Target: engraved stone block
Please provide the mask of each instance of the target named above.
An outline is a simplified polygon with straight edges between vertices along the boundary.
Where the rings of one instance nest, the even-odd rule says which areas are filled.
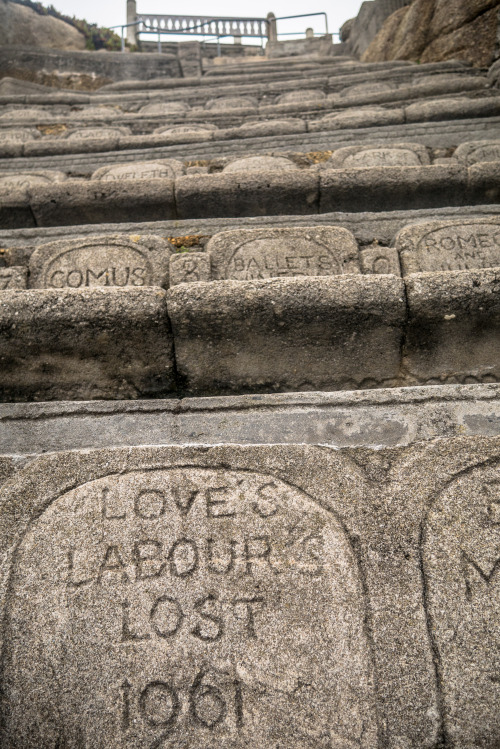
[[[360,253],[361,265],[362,272],[368,274],[391,274],[401,276],[401,271],[399,257],[397,250],[393,248],[381,246],[375,243],[374,245],[363,248]]]
[[[238,135],[245,137],[261,137],[271,135],[279,135],[292,134],[301,132],[305,132],[306,127],[304,121],[299,119],[275,119],[277,120],[261,121],[242,124],[238,129]]]
[[[0,129],[0,144],[19,143],[29,142],[30,140],[41,138],[41,134],[37,129],[19,128],[14,129]]]
[[[397,88],[397,84],[389,82],[371,82],[351,86],[340,91],[340,96],[343,98],[357,98],[366,95],[370,96],[376,94],[382,94],[393,91]]]
[[[39,246],[30,257],[30,287],[35,288],[55,289],[124,286],[139,287],[168,285],[168,265],[173,246],[167,241],[152,235],[131,236],[127,235],[95,235],[79,239],[59,240]]]
[[[185,112],[189,109],[189,104],[182,102],[154,102],[141,107],[138,114],[145,115],[158,115],[181,114]]]
[[[469,142],[460,144],[454,153],[454,157],[468,165],[471,165],[479,162],[500,161],[500,140],[493,140],[491,141],[485,141]]]
[[[106,181],[130,179],[134,180],[149,179],[174,178],[185,173],[185,168],[182,162],[174,159],[159,159],[151,161],[135,161],[128,163],[102,167],[96,170],[92,175],[92,179],[97,179]]]
[[[173,286],[182,283],[189,283],[201,281],[211,281],[211,276],[210,257],[207,253],[199,252],[182,252],[170,255],[169,278],[169,286]]]
[[[189,135],[196,134],[201,136],[204,135],[208,135],[217,129],[217,127],[210,123],[203,124],[191,123],[168,126],[167,127],[163,126],[154,130],[154,133],[160,135],[170,135],[174,136],[183,135]]]
[[[250,97],[225,96],[227,97],[221,97],[207,101],[205,109],[209,111],[220,111],[232,109],[256,109],[258,104],[257,99]]]
[[[101,106],[103,107],[87,107],[81,110],[72,112],[70,116],[74,119],[111,119],[117,117],[123,117],[123,111],[117,108]]]
[[[19,289],[25,289],[27,284],[27,268],[23,266],[12,266],[5,268],[0,268],[0,291]]]
[[[423,525],[422,556],[431,641],[437,655],[445,718],[443,727],[447,743],[459,749],[481,746],[493,749],[499,743],[498,694],[500,675],[500,662],[498,644],[500,597],[500,466],[498,458],[493,463],[472,468],[455,477],[434,499]]]
[[[426,147],[419,144],[407,143],[394,143],[389,146],[377,145],[368,145],[350,146],[338,149],[333,154],[330,160],[326,163],[325,167],[338,168],[372,167],[393,166],[418,166],[430,164],[430,160]]]
[[[26,108],[22,109],[12,109],[5,112],[0,115],[0,120],[19,119],[26,119],[44,122],[54,119],[54,115],[46,110],[33,108]]]
[[[224,173],[230,173],[252,171],[284,171],[297,170],[299,167],[292,161],[286,157],[260,156],[249,156],[243,158],[237,159],[226,166],[223,170]]]
[[[61,172],[45,170],[41,171],[32,171],[9,173],[4,173],[0,175],[0,189],[6,188],[23,189],[28,189],[32,186],[39,185],[47,185],[56,182],[61,182],[67,179],[65,172]]]
[[[10,592],[1,602],[3,649],[1,746],[5,749],[64,745],[73,749],[84,740],[89,747],[126,748],[200,746],[216,749],[336,747],[344,749],[374,749],[377,733],[371,656],[366,624],[367,612],[359,551],[334,512],[258,460],[233,449],[206,461],[206,450],[139,449],[96,451],[91,459],[82,452],[40,459],[2,495],[0,541],[2,589]],[[345,485],[332,477],[331,488]]]
[[[235,230],[218,233],[211,238],[207,246],[207,252],[211,253],[214,279],[241,280],[262,279],[276,277],[311,276],[326,276],[360,272],[357,243],[350,231],[340,227],[309,227],[311,228]]]
[[[450,221],[434,221],[415,224],[404,228],[395,237],[395,247],[400,253],[403,275],[422,272],[462,270],[500,266],[500,219],[485,217]]]
[[[326,97],[323,91],[319,89],[313,89],[309,90],[305,89],[303,90],[291,91],[279,96],[276,102],[278,104],[307,104],[311,102],[320,102],[326,99]]]
[[[81,140],[112,139],[118,139],[123,136],[130,135],[130,129],[123,127],[96,127],[92,128],[82,128],[72,131],[67,137],[68,140]]]
[[[402,109],[385,109],[381,107],[367,107],[358,109],[348,109],[341,112],[329,114],[317,120],[308,121],[308,128],[310,132],[339,129],[353,127],[366,127],[399,124],[404,124],[404,114]]]

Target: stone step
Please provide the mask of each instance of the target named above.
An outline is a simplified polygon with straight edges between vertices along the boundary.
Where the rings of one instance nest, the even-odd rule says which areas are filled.
[[[398,233],[402,231],[401,251],[419,252],[420,236],[410,232],[410,239],[406,238],[406,228],[417,222],[421,225],[430,227],[429,231],[434,231],[436,221],[457,226],[467,227],[476,221],[485,226],[499,219],[500,209],[498,205],[447,207],[400,211],[328,213],[312,216],[272,216],[175,220],[150,222],[125,222],[120,224],[80,225],[0,230],[0,267],[27,266],[33,250],[43,244],[64,240],[70,241],[79,238],[92,241],[94,234],[104,237],[117,234],[135,238],[145,235],[168,238],[177,249],[184,247],[202,252],[211,238],[218,233],[228,231],[238,233],[256,229],[272,231],[279,228],[291,229],[305,227],[341,227],[351,231],[362,250],[378,247],[381,251],[394,247]],[[446,241],[441,248],[445,250],[448,243],[453,250],[454,244]],[[466,244],[457,240],[456,244],[466,249]],[[427,262],[424,257],[418,259],[419,264]],[[423,271],[428,266],[424,265],[419,269]],[[475,242],[481,244],[479,237]]]
[[[26,247],[3,249],[4,267],[0,267],[0,289],[27,288],[82,288],[94,286],[157,286],[165,288],[180,283],[217,280],[256,280],[275,277],[314,276],[334,276],[352,273],[407,275],[414,273],[474,269],[500,266],[500,209],[495,216],[461,216],[454,219],[425,221],[404,226],[389,243],[359,242],[353,234],[341,226],[268,227],[226,230],[209,236],[171,237],[170,242],[155,234],[108,233],[67,237]]]
[[[471,139],[471,124],[473,136],[479,140],[484,132],[489,139],[500,136],[498,125],[500,117],[492,114],[498,109],[494,99],[486,99],[453,111],[442,109],[435,122],[428,122],[424,112],[413,112],[414,121],[404,124],[405,116],[404,111],[354,111],[348,116],[329,118],[313,123],[297,121],[244,127],[223,131],[203,129],[203,132],[171,133],[149,136],[122,135],[115,130],[106,137],[102,137],[106,131],[101,130],[98,138],[61,140],[53,139],[33,139],[33,133],[29,132],[22,143],[22,131],[17,131],[18,142],[5,142],[0,145],[0,171],[11,168],[42,168],[43,163],[57,169],[64,163],[77,165],[82,161],[90,161],[93,165],[114,160],[126,160],[159,158],[171,156],[195,160],[208,154],[217,156],[236,151],[264,149],[289,150],[327,150],[336,144],[367,140],[373,141],[390,140],[423,142],[430,147],[449,148]],[[255,132],[276,133],[255,136]],[[423,122],[415,121],[419,115]]]
[[[336,448],[355,447],[391,447],[442,438],[497,435],[500,427],[500,384],[490,383],[471,385],[442,385],[350,391],[247,395],[200,398],[58,402],[0,404],[0,470],[13,472],[21,460],[45,453],[94,448],[159,444],[182,445],[207,445],[215,443],[252,444],[321,444]]]
[[[405,280],[392,275],[347,275],[334,277],[270,278],[265,280],[182,283],[165,292],[155,287],[2,291],[0,295],[0,399],[4,401],[156,397],[176,392],[185,395],[212,395],[284,391],[356,389],[424,384],[495,382],[500,381],[500,268],[411,274]]]
[[[336,211],[383,211],[389,204],[393,210],[405,210],[443,206],[463,206],[499,202],[498,173],[500,162],[480,162],[468,167],[455,163],[445,165],[326,169],[321,171],[291,167],[265,170],[265,159],[263,169],[230,171],[214,174],[198,174],[160,179],[142,180],[96,181],[70,180],[16,189],[7,187],[0,191],[0,228],[7,229],[22,227],[179,219],[294,214],[311,215]]]

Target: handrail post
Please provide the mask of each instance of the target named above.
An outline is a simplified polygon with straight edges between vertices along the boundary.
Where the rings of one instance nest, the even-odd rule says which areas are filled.
[[[137,5],[136,0],[127,0],[127,39],[130,45],[137,45],[137,38],[136,33],[137,27],[136,23],[137,19]]]
[[[277,24],[275,14],[271,12],[267,14],[267,36],[268,42],[276,42],[278,38],[277,35]]]

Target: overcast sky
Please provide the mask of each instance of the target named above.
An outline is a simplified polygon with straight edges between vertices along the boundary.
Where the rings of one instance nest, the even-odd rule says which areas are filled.
[[[312,12],[327,11],[330,32],[338,31],[339,27],[348,19],[357,15],[362,0],[334,0],[332,4],[313,3],[302,0],[257,0],[239,5],[227,0],[185,0],[180,7],[162,0],[137,0],[137,9],[139,13],[184,13],[188,15],[238,16],[265,17],[271,10],[277,17]],[[113,26],[126,22],[126,0],[87,0],[83,3],[76,0],[50,0],[56,9],[68,15],[77,17],[102,26]],[[283,21],[278,24],[278,32],[304,32],[306,27],[311,26],[317,32],[324,32],[324,22],[322,17],[298,19],[294,21]]]

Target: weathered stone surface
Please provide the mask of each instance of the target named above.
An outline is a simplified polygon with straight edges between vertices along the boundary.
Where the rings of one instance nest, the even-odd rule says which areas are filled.
[[[81,120],[105,119],[104,120],[117,118],[118,117],[123,117],[123,111],[117,108],[101,106],[86,107],[81,110],[71,112],[70,116],[74,119]]]
[[[177,178],[175,182],[175,200],[178,218],[197,217],[261,216],[283,214],[295,214],[308,215],[316,212],[319,198],[319,179],[316,173],[305,170],[290,170],[261,172],[255,170],[240,173],[200,175],[195,179],[187,176]]]
[[[27,285],[27,269],[22,266],[11,266],[7,268],[0,268],[0,291],[19,289],[25,289]]]
[[[387,745],[430,746],[453,742],[461,749],[481,744],[491,749],[499,742],[495,683],[498,531],[496,512],[500,439],[465,437],[388,450],[334,450],[304,445],[117,448],[44,455],[4,483],[0,499],[1,611],[3,650],[2,747],[55,745],[63,739],[72,747],[83,739],[98,747],[103,734],[111,747],[139,747],[163,740],[222,748],[279,745],[300,749],[328,743],[331,747],[373,749],[383,740]]]
[[[310,132],[315,132],[325,130],[333,130],[354,127],[358,128],[365,127],[391,125],[395,125],[404,123],[404,113],[402,109],[385,109],[382,107],[367,107],[356,109],[348,109],[344,111],[327,115],[317,120],[308,122],[308,128]]]
[[[67,137],[68,140],[92,140],[109,138],[110,139],[118,139],[125,135],[130,135],[130,129],[123,127],[106,127],[94,128],[88,127],[90,128],[83,128],[72,131]]]
[[[209,111],[218,111],[234,109],[256,109],[258,105],[257,99],[250,97],[233,97],[229,96],[210,100],[205,104],[205,109]]]
[[[131,180],[154,179],[175,178],[176,176],[185,174],[185,168],[183,163],[174,159],[159,159],[152,161],[135,161],[125,164],[102,167],[95,171],[92,175],[92,179],[107,181],[130,179]]]
[[[439,99],[428,101],[421,101],[410,105],[405,108],[405,113],[407,122],[479,117],[484,116],[497,116],[500,109],[500,97],[492,97],[484,99],[477,99],[464,97],[458,98]]]
[[[474,164],[479,162],[500,161],[500,140],[493,140],[489,141],[479,141],[463,143],[458,146],[454,153],[454,157],[460,161],[468,165]]]
[[[371,447],[407,445],[437,438],[472,436],[500,436],[500,384],[442,385],[322,393],[314,392],[192,398],[119,401],[0,404],[0,455],[10,459],[72,449],[160,444],[192,445],[197,444],[320,444],[338,448],[360,446]]]
[[[202,135],[210,133],[217,130],[217,126],[210,123],[196,124],[198,123],[188,123],[180,125],[164,126],[155,129],[154,133],[161,135],[173,135],[196,134]]]
[[[152,397],[168,394],[173,384],[172,341],[167,313],[165,293],[162,289],[147,288],[101,289],[84,289],[5,291],[0,295],[0,397],[2,401],[48,400]]]
[[[391,14],[362,56],[363,61],[368,62],[409,59],[427,62],[456,59],[461,59],[479,67],[486,67],[493,61],[495,52],[498,0],[489,0],[416,0]]]
[[[405,309],[401,280],[391,276],[352,276],[330,278],[292,278],[257,281],[221,281],[202,284],[176,286],[169,291],[168,308],[176,343],[177,370],[185,382],[188,393],[204,394],[315,389],[321,390],[381,385],[397,377],[399,370],[399,352]]]
[[[401,271],[399,255],[396,249],[375,244],[362,249],[360,254],[361,266],[362,272],[366,274],[390,274],[400,276]]]
[[[326,99],[325,93],[319,89],[306,89],[304,90],[291,91],[279,96],[276,102],[278,104],[294,104],[296,103],[301,104],[303,103],[307,105],[311,102],[320,102]]]
[[[261,121],[243,124],[238,129],[242,136],[247,137],[259,137],[271,135],[281,135],[305,132],[306,127],[305,122],[299,119],[276,119],[278,120]]]
[[[277,157],[267,156],[249,156],[234,161],[224,167],[223,172],[227,173],[231,173],[253,171],[286,171],[295,170],[298,168],[296,164],[288,158],[276,156]]]
[[[398,233],[395,239],[395,247],[399,251],[404,275],[423,272],[462,270],[500,266],[500,219],[466,219],[459,221],[434,221],[416,224],[407,227]]]
[[[39,246],[32,254],[30,260],[30,284],[32,288],[50,289],[125,286],[139,287],[152,286],[167,286],[169,259],[174,247],[167,241],[155,236],[101,235],[83,239],[61,240]]]
[[[339,94],[340,97],[345,98],[356,98],[359,96],[390,92],[397,88],[397,84],[390,82],[372,82],[368,83],[360,84],[348,87],[342,90]]]
[[[229,231],[216,234],[206,245],[211,257],[213,275],[214,279],[235,280],[253,280],[277,277],[312,276],[326,276],[360,272],[357,244],[352,234],[346,230],[338,227],[311,227],[307,228]]]
[[[18,108],[14,109],[10,109],[0,115],[0,120],[21,119],[33,120],[42,122],[49,121],[54,119],[54,115],[45,109],[25,108]]]
[[[409,379],[430,384],[442,382],[499,382],[500,375],[500,268],[493,269],[456,271],[415,274],[408,276],[405,283],[408,303],[408,320],[403,357],[403,363]]]
[[[14,129],[0,129],[0,144],[18,143],[22,143],[36,139],[41,137],[41,133],[37,129],[19,128]]]
[[[129,221],[134,218],[139,222],[175,217],[174,181],[170,179],[156,179],[146,183],[128,180],[120,181],[84,181],[68,180],[64,183],[47,186],[36,186],[30,189],[30,207],[38,226],[54,226],[86,223],[97,224]]]
[[[24,45],[32,47],[51,48],[62,50],[85,50],[85,37],[77,28],[57,18],[36,12],[31,8],[16,3],[3,0],[0,4],[0,46],[11,45]]]
[[[467,174],[464,167],[459,165],[443,166],[434,165],[419,167],[415,166],[405,167],[379,167],[348,169],[327,169],[320,173],[320,212],[340,210],[351,211],[382,210],[390,205],[392,210],[431,207],[444,203],[448,205],[462,205],[466,203]],[[484,189],[479,185],[478,195],[484,195]]]
[[[139,111],[141,115],[158,115],[181,114],[189,110],[189,105],[184,102],[153,102],[142,107]]]
[[[0,174],[0,189],[9,188],[21,189],[25,188],[28,189],[32,186],[37,185],[45,185],[66,180],[66,174],[63,172],[44,170],[36,171],[8,173],[4,173]]]
[[[472,468],[453,479],[436,497],[426,517],[423,527],[422,552],[423,568],[427,586],[428,611],[432,644],[439,654],[447,737],[457,747],[479,746],[494,747],[499,738],[496,639],[499,605],[498,578],[500,530],[500,494],[499,465],[497,461]]]
[[[210,256],[205,253],[189,251],[172,254],[170,258],[169,285],[172,286],[182,283],[190,283],[211,280],[211,269]]]
[[[393,166],[417,166],[430,164],[429,154],[425,146],[411,143],[395,143],[388,146],[366,145],[353,146],[337,149],[327,163],[327,167],[338,168]]]
[[[322,735],[339,746],[371,749],[376,735],[372,658],[364,624],[366,606],[358,557],[340,521],[313,496],[278,477],[286,458],[299,460],[300,448],[282,456],[278,472],[259,454],[237,457],[237,449],[219,450],[236,468],[222,468],[203,459],[203,453],[150,449],[129,455],[115,451],[95,453],[93,463],[67,453],[43,467],[44,480],[27,500],[36,467],[25,474],[21,523],[15,523],[3,501],[2,554],[16,541],[9,597],[2,607],[3,634],[9,643],[4,653],[4,710],[9,719],[2,725],[2,747],[55,743],[62,734],[70,747],[83,736],[96,747],[105,733],[110,747],[139,747],[166,738],[173,742],[200,741],[211,747],[265,747],[284,740],[290,749],[316,745]],[[349,473],[342,471],[332,488],[347,488]],[[68,629],[57,625],[58,616],[68,622]],[[191,456],[192,466],[182,464]]]

